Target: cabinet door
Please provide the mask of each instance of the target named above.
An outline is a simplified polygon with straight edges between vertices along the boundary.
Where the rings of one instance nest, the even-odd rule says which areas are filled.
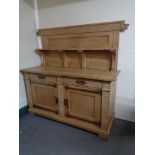
[[[51,110],[55,112],[57,111],[57,99],[55,94],[55,90],[56,91],[54,87],[50,86],[43,85],[37,84],[33,84],[32,82],[31,86],[32,90],[33,102],[34,106],[35,106],[46,109]]]
[[[67,114],[69,117],[73,117],[84,120],[96,123],[99,123],[100,121],[100,117],[101,111],[100,113],[101,99],[101,94],[96,94],[98,93],[88,91],[88,92],[80,90],[68,89],[67,91],[68,101],[68,105]]]

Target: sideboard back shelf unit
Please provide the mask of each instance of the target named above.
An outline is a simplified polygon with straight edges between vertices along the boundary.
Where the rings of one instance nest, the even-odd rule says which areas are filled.
[[[102,138],[106,139],[110,132],[114,116],[115,95],[116,85],[116,80],[119,73],[117,69],[117,63],[119,39],[119,33],[127,29],[128,25],[123,21],[114,21],[116,22],[111,22],[63,27],[44,29],[39,29],[36,35],[41,36],[43,49],[36,49],[36,53],[41,57],[41,66],[21,70],[24,75],[24,77],[30,113],[42,116],[80,128],[96,133]]]

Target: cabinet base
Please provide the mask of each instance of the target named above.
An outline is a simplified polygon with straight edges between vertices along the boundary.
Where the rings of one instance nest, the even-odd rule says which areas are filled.
[[[108,134],[98,134],[99,138],[101,139],[108,140]]]
[[[78,119],[70,118],[63,116],[63,117],[58,115],[53,112],[54,113],[45,110],[34,108],[33,109],[29,109],[29,113],[33,115],[35,114],[49,119],[56,120],[56,121],[71,125],[72,126],[86,130],[94,133],[98,134],[100,138],[107,140],[109,135],[113,120],[113,117],[112,117],[109,127],[107,131],[102,130],[101,128],[96,126],[96,125],[82,121],[76,120]]]
[[[28,111],[30,115],[34,115],[36,114],[32,111],[30,110]]]

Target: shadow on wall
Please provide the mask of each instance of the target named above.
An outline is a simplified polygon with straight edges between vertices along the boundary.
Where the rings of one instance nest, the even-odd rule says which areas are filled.
[[[38,0],[38,3],[39,9],[43,9],[48,8],[55,6],[64,5],[66,4],[79,2],[86,1],[93,1],[91,0]]]
[[[34,8],[34,5],[33,0],[21,0],[19,1],[24,1],[26,4],[32,8]]]

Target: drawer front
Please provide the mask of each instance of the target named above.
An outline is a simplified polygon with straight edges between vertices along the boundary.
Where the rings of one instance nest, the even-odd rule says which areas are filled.
[[[82,79],[67,78],[63,78],[65,79],[63,80],[65,85],[70,86],[80,87],[91,88],[101,89],[102,87],[102,82],[88,80]]]
[[[52,84],[50,85],[56,85],[56,80],[57,82],[56,77],[54,77],[42,74],[31,74],[29,75],[31,82],[35,82],[45,84],[50,84],[48,85]]]

